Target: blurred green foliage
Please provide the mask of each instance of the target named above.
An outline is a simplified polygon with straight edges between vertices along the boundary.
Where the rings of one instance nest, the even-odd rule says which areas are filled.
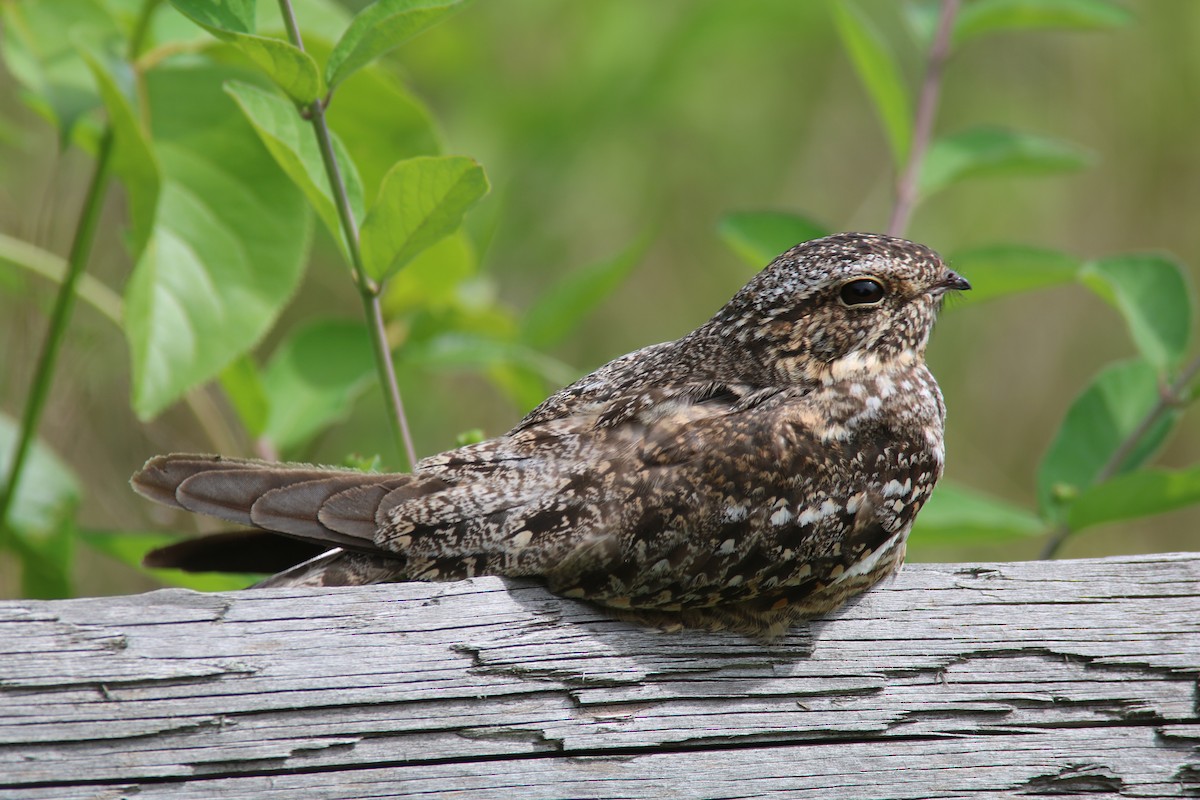
[[[297,107],[332,93],[327,116],[370,279],[383,281],[379,301],[420,455],[502,432],[549,391],[617,354],[692,329],[778,251],[832,229],[883,229],[895,204],[893,181],[914,164],[915,217],[907,235],[937,247],[976,287],[948,309],[929,356],[950,406],[948,477],[918,521],[910,558],[1033,557],[1050,537],[1100,528],[1066,543],[1070,554],[1197,548],[1200,445],[1191,416],[1194,296],[1189,269],[1200,254],[1200,154],[1191,132],[1200,104],[1200,9],[1178,4],[1123,5],[1105,0],[967,0],[953,21],[933,134],[923,143],[913,121],[943,3],[764,0],[751,6],[719,0],[606,0],[581,5],[548,0],[463,5],[449,0],[380,0],[363,8],[306,0],[295,4],[305,50],[290,44],[275,4],[116,0],[23,0],[5,5],[0,130],[0,404],[0,476],[6,470],[56,284],[104,131],[113,135],[112,188],[40,434],[17,495],[0,593],[44,596],[133,590],[152,585],[126,568],[184,519],[138,501],[125,479],[153,452],[195,449],[304,459],[395,466],[403,459],[391,436],[338,208],[312,128]],[[229,588],[242,578],[159,575],[198,588]],[[122,287],[124,316],[116,317],[111,289]]]

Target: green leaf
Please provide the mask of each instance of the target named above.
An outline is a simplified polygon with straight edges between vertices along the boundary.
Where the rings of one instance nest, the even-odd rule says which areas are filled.
[[[1179,365],[1187,351],[1191,336],[1194,311],[1193,296],[1181,266],[1170,258],[1156,255],[1126,255],[1097,260],[1084,266],[1080,276],[1083,283],[1116,308],[1125,319],[1135,345],[1144,357],[1164,374]]]
[[[51,599],[69,597],[72,593],[71,569],[74,551],[75,533],[74,521],[68,516],[64,516],[52,529],[36,537],[21,535],[12,540],[12,547],[21,566],[21,596],[26,598]]]
[[[463,297],[462,301],[446,307],[425,307],[409,317],[405,347],[418,343],[426,343],[439,336],[451,331],[475,334],[496,340],[515,341],[520,327],[517,315],[505,306],[495,302],[490,293],[490,282],[482,280],[469,282],[479,295]],[[467,292],[469,287],[463,286],[460,291]]]
[[[455,305],[459,301],[462,284],[476,274],[477,258],[467,236],[460,230],[423,251],[388,282],[383,299],[385,312],[389,317],[417,310],[440,309]]]
[[[441,152],[441,139],[430,112],[403,84],[398,78],[377,64],[355,74],[338,88],[336,101],[327,110],[327,120],[345,145],[360,176],[365,197],[377,197],[384,176],[398,160],[426,155],[435,155]]]
[[[304,47],[319,63],[323,63],[334,43],[346,29],[353,15],[351,11],[338,0],[290,0],[294,16],[301,24]],[[278,2],[256,2],[256,27],[249,29],[260,34],[287,38],[287,29]],[[314,52],[319,49],[325,52]]]
[[[180,536],[152,532],[134,531],[80,530],[80,539],[91,548],[105,555],[169,585],[205,592],[234,591],[244,589],[261,577],[256,575],[231,573],[193,573],[172,569],[150,569],[142,566],[142,560],[149,551],[180,541]]]
[[[861,10],[848,0],[837,0],[832,5],[834,21],[842,42],[881,119],[892,154],[893,164],[898,167],[904,163],[909,150],[913,120],[910,99],[899,67],[884,38]]]
[[[252,436],[258,437],[264,433],[269,411],[269,404],[258,368],[248,355],[243,355],[235,360],[219,374],[221,386],[243,425]]]
[[[948,262],[971,282],[972,289],[955,300],[953,306],[970,304],[1005,296],[1075,282],[1083,263],[1081,259],[1055,250],[1019,245],[1000,245],[973,249],[954,255]]]
[[[140,256],[151,234],[156,214],[161,182],[158,165],[150,144],[126,96],[122,93],[109,69],[97,55],[81,47],[81,54],[91,70],[106,108],[114,140],[111,166],[114,172],[122,181],[129,205],[131,234],[129,240],[129,247],[135,260]],[[128,66],[121,63],[121,68],[128,72]],[[133,83],[130,74],[127,83]]]
[[[991,127],[980,127],[937,138],[931,145],[922,166],[919,182],[921,197],[927,197],[967,178],[1000,175],[1037,175],[1079,170],[1092,162],[1092,156],[1087,151],[1075,145],[1048,137]]]
[[[941,10],[941,0],[907,0],[901,4],[901,13],[920,50],[928,50],[935,36]]]
[[[286,41],[254,34],[255,17],[253,0],[233,0],[218,3],[211,0],[171,0],[174,7],[220,40],[230,42],[244,53],[277,85],[297,103],[308,104],[324,95],[326,87],[316,63],[308,54]]]
[[[500,389],[515,408],[522,412],[530,411],[545,399],[549,390],[554,390],[580,376],[576,372],[565,381],[559,380],[549,381],[538,371],[525,367],[509,363],[490,366],[486,372],[488,378]],[[570,370],[564,370],[564,378],[569,374]]]
[[[251,33],[255,32],[256,0],[222,0],[218,3],[211,0],[172,0],[172,4],[182,13],[204,28],[227,32]]]
[[[226,92],[233,97],[277,163],[304,193],[333,238],[345,250],[345,238],[318,143],[311,124],[299,115],[294,105],[273,93],[241,81],[230,81],[225,86]],[[332,136],[333,147],[352,212],[357,222],[362,220],[364,213],[363,189],[354,164],[337,136]]]
[[[326,66],[327,84],[334,87],[354,72],[409,39],[437,23],[457,9],[462,0],[377,0],[358,13],[335,47]]]
[[[955,21],[953,36],[956,43],[961,43],[969,39],[1000,31],[1036,29],[1101,30],[1125,26],[1133,21],[1133,16],[1126,8],[1107,0],[973,0],[962,8]]]
[[[615,290],[640,260],[648,244],[648,237],[644,236],[616,256],[567,273],[540,294],[523,318],[520,335],[521,340],[535,348],[544,349],[561,341],[598,305]]]
[[[1039,535],[1045,531],[1047,524],[1037,516],[1024,508],[976,491],[944,481],[939,484],[930,498],[918,514],[913,531],[914,543],[925,545],[955,545],[998,542]]]
[[[1068,517],[1070,529],[1077,531],[1087,527],[1168,512],[1200,502],[1200,468],[1180,470],[1143,469],[1102,483],[1083,492],[1071,506]]]
[[[45,537],[52,534],[74,510],[81,497],[78,481],[67,467],[48,447],[35,440],[25,461],[21,478],[9,512],[9,522],[12,528],[27,538]],[[6,415],[0,413],[0,479],[7,479],[18,434],[18,425]]]
[[[737,212],[725,215],[719,223],[718,232],[723,241],[750,267],[757,269],[764,267],[780,255],[799,243],[822,237],[830,233],[825,227],[807,218],[787,212],[769,211]]]
[[[1094,483],[1125,441],[1157,405],[1160,399],[1159,374],[1153,365],[1141,360],[1131,360],[1110,365],[1101,372],[1072,404],[1039,467],[1037,479],[1039,505],[1044,516],[1059,522],[1065,521],[1070,504]],[[1162,445],[1180,415],[1179,410],[1169,410],[1142,436],[1112,472],[1113,476],[1124,474],[1146,462]]]
[[[70,568],[73,555],[74,524],[73,517],[80,501],[80,491],[76,479],[51,450],[35,440],[27,457],[8,516],[8,522],[15,535],[9,541],[20,565],[21,596],[46,599],[69,596],[71,592]],[[0,480],[7,480],[19,428],[8,416],[0,414]],[[0,494],[7,488],[0,484]]]
[[[385,280],[418,254],[457,229],[465,212],[488,191],[488,183],[482,168],[472,159],[460,157],[419,157],[398,162],[385,177],[377,200],[367,214],[360,233],[360,245],[365,266],[369,275],[377,280]]]
[[[220,83],[231,75],[228,70],[198,66],[156,69],[146,74],[155,149],[164,176],[155,230],[126,287],[126,333],[131,349],[134,409],[143,420],[153,417],[191,388],[211,378],[254,345],[268,331],[302,277],[311,229],[303,198],[285,174],[278,169],[234,103],[220,90]]]
[[[472,428],[458,433],[455,438],[455,446],[462,447],[483,442],[487,438],[483,430],[479,428]]]
[[[372,347],[367,331],[361,323],[341,320],[321,320],[308,324],[291,335],[275,352],[263,375],[263,386],[270,408],[264,432],[265,437],[282,450],[294,449],[331,424],[348,417],[353,402],[373,381],[375,369]]]
[[[377,453],[367,455],[356,453],[351,453],[343,457],[339,466],[363,472],[371,472],[376,473],[381,472],[383,463],[382,456]]]
[[[39,0],[39,2],[0,3],[2,38],[0,54],[9,70],[26,91],[22,92],[22,100],[60,130],[60,140],[66,143],[80,118],[99,104],[92,75],[80,55],[81,44],[100,52],[123,35],[116,18],[101,0]]]

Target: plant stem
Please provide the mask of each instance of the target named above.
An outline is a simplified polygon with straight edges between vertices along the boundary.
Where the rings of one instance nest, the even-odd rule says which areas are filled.
[[[61,285],[68,271],[66,260],[56,254],[19,239],[0,233],[0,262],[21,268]],[[77,294],[82,300],[119,328],[121,324],[122,306],[121,297],[107,286],[84,272],[79,279]]]
[[[887,231],[891,236],[902,236],[906,230],[918,200],[918,185],[922,164],[931,139],[940,95],[944,65],[950,53],[953,22],[960,5],[960,0],[943,0],[941,7],[937,29],[929,52],[925,74],[921,86],[911,143],[905,168],[897,177],[896,188],[896,199]]]
[[[9,525],[8,516],[15,499],[22,472],[41,418],[53,379],[54,369],[76,296],[76,287],[89,259],[109,174],[114,141],[113,133],[110,127],[105,130],[100,142],[94,170],[88,186],[68,259],[66,275],[59,289],[51,316],[47,336],[37,363],[30,392],[22,415],[21,426],[0,496],[0,550],[11,546],[16,537]]]
[[[1175,381],[1161,392],[1158,401],[1138,424],[1119,444],[1091,482],[1092,485],[1102,484],[1115,476],[1136,447],[1161,419],[1164,415],[1185,402],[1184,395],[1200,372],[1200,355],[1185,367]],[[1073,531],[1064,523],[1056,528],[1038,557],[1042,559],[1052,559]]]
[[[88,186],[63,277],[50,318],[50,326],[37,363],[30,392],[22,415],[21,426],[5,480],[0,486],[0,549],[17,544],[18,540],[9,524],[9,513],[13,506],[25,463],[31,449],[52,383],[55,365],[70,318],[79,285],[89,259],[109,177],[114,145],[114,133],[110,125],[105,127],[99,143],[94,170]],[[130,63],[135,60],[145,40],[153,12],[162,0],[144,0],[128,44],[127,56]],[[114,312],[112,298],[108,296],[108,308],[101,308],[102,313]]]
[[[325,117],[323,100],[317,99],[305,109],[314,128],[341,225],[355,279],[366,315],[378,373],[388,407],[393,433],[410,469],[416,462],[415,450],[399,390],[386,332],[380,298],[381,287],[367,274],[360,251],[358,228],[332,144],[332,137]],[[302,38],[290,0],[278,0],[290,42],[303,51]]]
[[[332,141],[321,101],[315,101],[310,108],[311,120],[318,139],[323,161],[332,187],[356,282],[366,314],[378,372],[387,403],[394,432],[410,467],[416,463],[416,457],[390,352],[379,294],[381,287],[367,275],[361,254],[358,231],[332,145]]]

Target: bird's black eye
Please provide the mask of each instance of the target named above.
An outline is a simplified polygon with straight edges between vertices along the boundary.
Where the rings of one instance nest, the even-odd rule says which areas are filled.
[[[843,303],[849,306],[875,304],[883,300],[885,293],[883,285],[877,280],[869,278],[864,278],[851,281],[843,285],[840,291],[840,298]]]

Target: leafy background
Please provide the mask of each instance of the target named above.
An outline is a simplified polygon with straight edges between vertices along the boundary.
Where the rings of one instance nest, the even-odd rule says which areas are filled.
[[[758,1],[751,8],[724,0],[607,0],[591,3],[473,3],[340,87],[329,118],[358,167],[362,198],[373,199],[396,158],[440,153],[471,156],[485,167],[492,191],[471,211],[461,232],[433,246],[397,275],[382,298],[418,455],[503,431],[548,391],[623,352],[688,331],[723,303],[767,257],[778,221],[794,234],[795,219],[736,215],[764,211],[800,214],[829,229],[883,230],[891,213],[893,165],[904,109],[876,108],[843,44],[863,18],[881,35],[911,96],[923,70],[922,33],[936,15],[937,3]],[[1052,520],[1082,511],[1056,505],[1043,461],[1080,391],[1108,368],[1096,406],[1138,418],[1155,399],[1154,387],[1196,351],[1188,328],[1169,330],[1180,302],[1188,308],[1200,257],[1200,150],[1193,135],[1200,110],[1200,6],[1188,3],[1087,3],[1049,3],[1058,9],[1117,9],[1098,31],[1042,29],[994,31],[962,43],[948,63],[937,122],[942,166],[924,177],[926,190],[962,177],[918,208],[907,234],[949,255],[978,288],[944,313],[928,356],[949,404],[947,480],[995,501],[926,511],[927,529],[909,545],[914,561],[1036,558],[1048,527],[1031,514],[1040,504]],[[197,221],[190,184],[214,173],[196,154],[216,154],[221,168],[262,172],[256,192],[213,209],[229,221],[274,219],[297,252],[253,252],[229,280],[251,277],[239,314],[211,325],[202,335],[262,341],[215,384],[170,404],[138,377],[187,352],[129,347],[120,328],[98,310],[130,281],[131,253],[146,236],[146,191],[136,192],[137,168],[105,203],[87,280],[97,303],[80,303],[67,334],[31,471],[37,491],[18,506],[41,557],[0,556],[0,594],[95,594],[149,589],[155,580],[122,563],[159,539],[104,532],[185,531],[206,524],[152,507],[128,490],[127,477],[152,453],[186,450],[252,453],[261,433],[281,455],[338,464],[353,452],[394,467],[402,464],[373,375],[360,304],[325,212],[310,224],[304,198],[260,151],[245,152],[203,112],[207,102],[233,102],[216,81],[186,82],[199,59],[250,85],[234,92],[244,107],[266,89],[236,46],[206,44],[166,54],[149,86],[155,156],[165,175],[155,203]],[[25,400],[56,287],[30,272],[40,254],[68,252],[103,116],[86,110],[96,82],[68,40],[33,29],[30,37],[59,49],[36,53],[69,91],[30,93],[29,59],[15,44],[14,15],[36,8],[99,28],[137,4],[46,0],[6,7],[5,71],[0,81],[0,233],[41,249],[18,267],[0,259],[0,439],[7,451]],[[1067,540],[1061,556],[1200,549],[1196,507],[1141,518],[1170,505],[1153,493],[1175,477],[1140,471],[1125,478],[1146,508],[1092,506],[1097,519],[1140,516],[1091,528]],[[1187,469],[1200,461],[1200,427],[1194,415],[1174,413],[1178,423],[1155,460],[1156,469]],[[330,4],[298,4],[308,47],[323,61],[348,15]],[[214,231],[179,225],[153,254],[166,270],[179,270],[191,236],[212,241]],[[155,36],[198,42],[197,27],[166,5],[155,16]],[[1042,136],[988,164],[996,126]],[[1124,282],[1128,253],[1174,255],[1149,267],[1162,280]],[[1062,478],[1090,481],[1100,459],[1053,458]],[[53,98],[58,121],[82,114],[67,143],[29,98]],[[988,273],[1028,280],[1028,291],[985,300]],[[1140,353],[1163,369],[1111,366]],[[292,297],[277,320],[261,294]],[[136,149],[119,154],[127,164],[149,163]],[[982,255],[994,244],[1030,249]],[[974,154],[961,175],[955,153]],[[1013,11],[1038,3],[988,3]]]

